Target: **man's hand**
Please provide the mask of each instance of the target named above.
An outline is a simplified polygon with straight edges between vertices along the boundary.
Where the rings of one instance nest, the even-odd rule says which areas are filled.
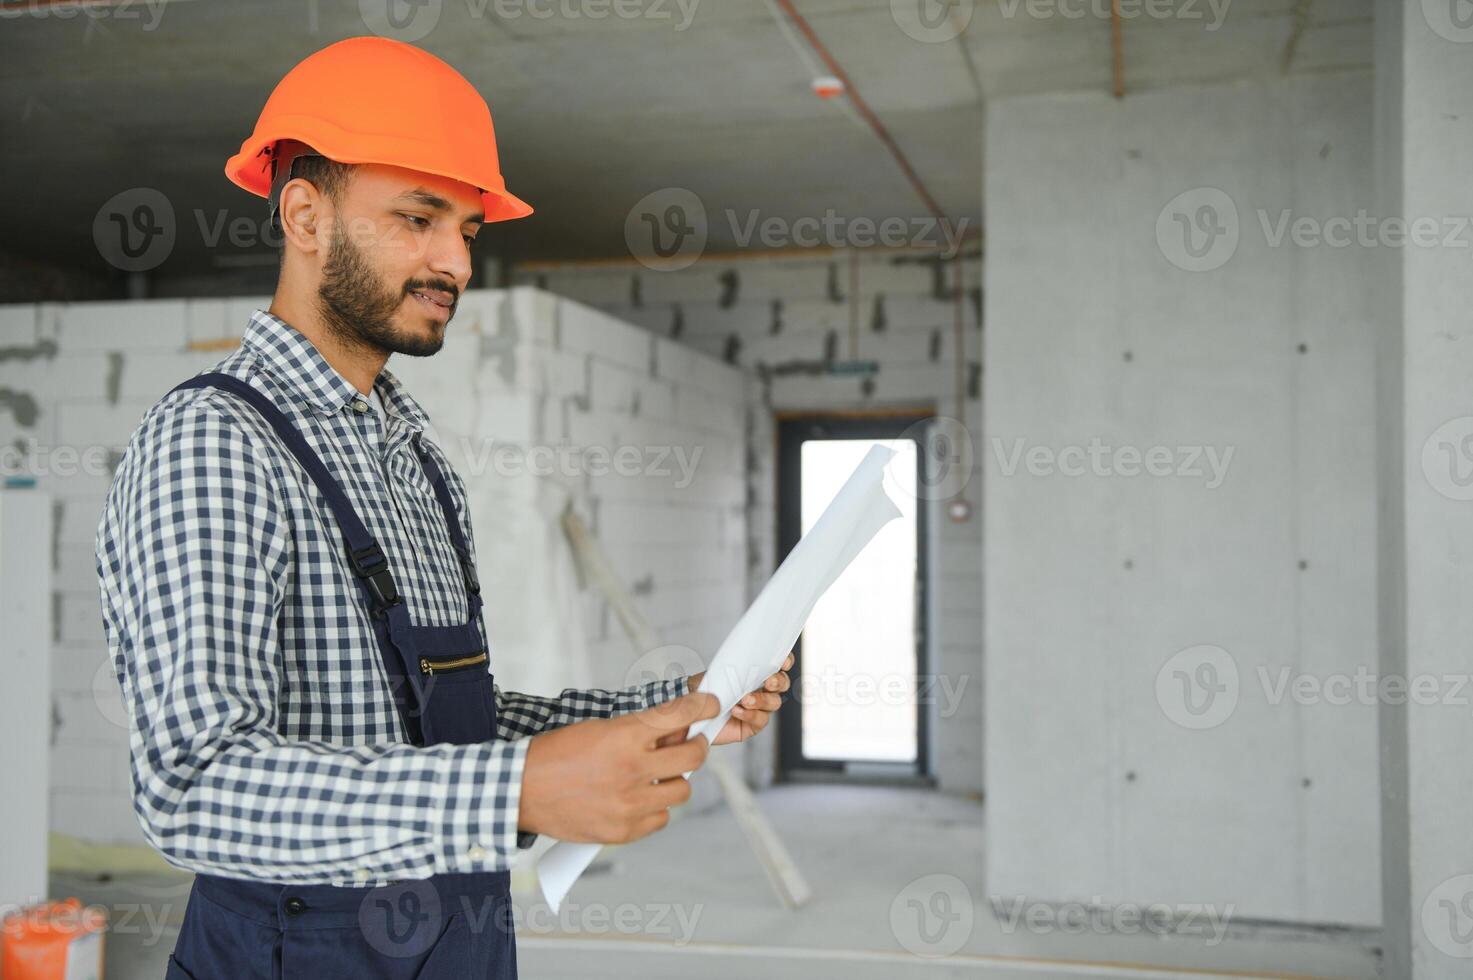
[[[779,671],[769,676],[759,688],[743,697],[733,708],[730,716],[712,744],[719,745],[742,741],[752,737],[765,728],[774,712],[781,706],[781,694],[790,689],[791,683],[787,671],[794,665],[795,657],[790,653]],[[689,676],[688,685],[690,690],[697,691],[705,671]]]
[[[699,691],[643,711],[611,718],[582,721],[533,737],[525,760],[518,825],[520,830],[577,842],[628,843],[664,828],[669,820],[668,808],[686,803],[691,794],[690,785],[682,774],[700,768],[710,751],[706,738],[674,741],[667,737],[720,713],[716,696]]]

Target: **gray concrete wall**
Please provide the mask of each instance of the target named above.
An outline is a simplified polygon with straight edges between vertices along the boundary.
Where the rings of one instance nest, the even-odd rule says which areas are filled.
[[[1465,4],[1388,0],[1377,5],[1377,178],[1381,212],[1433,233],[1378,256],[1378,314],[1381,351],[1379,456],[1381,494],[1379,606],[1383,672],[1431,695],[1407,704],[1387,699],[1380,707],[1382,786],[1382,867],[1386,976],[1430,978],[1467,977],[1473,958],[1473,851],[1469,845],[1466,815],[1473,807],[1473,785],[1468,778],[1467,747],[1473,740],[1473,722],[1466,691],[1454,686],[1468,678],[1467,638],[1473,628],[1473,575],[1463,554],[1473,533],[1473,353],[1469,349],[1470,312],[1473,308],[1473,238],[1467,230],[1473,210],[1473,32]]]
[[[984,450],[989,894],[1051,900],[1162,902],[1178,909],[1207,905],[1225,917],[1371,926],[1379,923],[1374,702],[1344,692],[1375,665],[1372,287],[1366,248],[1335,245],[1358,210],[1370,208],[1370,79],[1350,76],[1109,96],[1065,95],[994,101],[989,108],[987,322]]]
[[[575,303],[526,290],[466,292],[441,352],[427,359],[392,358],[389,365],[429,413],[438,439],[467,485],[498,683],[507,689],[553,694],[565,686],[624,686],[687,664],[693,651],[712,651],[741,609],[746,574],[743,445],[745,382],[740,371]],[[173,300],[0,306],[0,440],[6,472],[31,473],[54,500],[55,531],[39,559],[54,568],[55,629],[50,650],[55,728],[51,741],[51,828],[95,842],[143,842],[129,803],[126,721],[103,638],[93,557],[95,529],[117,457],[145,410],[177,382],[216,363],[237,343],[252,309],[269,305],[269,296],[224,300]],[[670,642],[690,648],[643,657],[624,638],[599,594],[580,586],[558,518],[571,501],[603,540],[615,569],[636,587],[644,611]],[[545,454],[562,446],[594,451],[555,459]],[[672,458],[677,450],[695,465],[682,470]]]
[[[748,595],[753,597],[776,567],[775,415],[787,411],[835,412],[922,407],[952,418],[960,414],[967,429],[957,437],[969,463],[975,462],[980,421],[980,264],[974,244],[962,259],[962,402],[958,411],[952,263],[937,265],[933,252],[868,248],[766,256],[707,256],[677,271],[652,270],[632,261],[621,264],[542,264],[514,269],[513,281],[538,285],[589,304],[688,347],[724,358],[747,373],[747,490],[750,568]],[[939,787],[952,793],[982,793],[982,723],[980,519],[955,524],[947,519],[943,499],[927,502],[931,532],[931,620],[929,666],[932,768]],[[803,363],[822,363],[830,351],[836,359],[874,360],[880,371],[871,379],[785,371]],[[749,752],[748,773],[758,785],[772,780],[775,739],[765,732]],[[974,475],[964,488],[974,507],[979,507],[980,482]]]

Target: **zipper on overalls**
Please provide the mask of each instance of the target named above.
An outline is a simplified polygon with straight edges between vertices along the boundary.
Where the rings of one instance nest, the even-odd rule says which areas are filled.
[[[421,672],[428,675],[432,675],[437,672],[468,667],[487,662],[488,655],[485,651],[472,656],[449,659],[430,660],[429,658],[420,658],[420,665]]]

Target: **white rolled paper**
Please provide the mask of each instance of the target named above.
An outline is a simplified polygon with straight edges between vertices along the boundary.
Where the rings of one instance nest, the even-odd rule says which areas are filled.
[[[896,452],[878,444],[874,445],[809,532],[799,541],[721,645],[704,676],[700,689],[718,696],[721,709],[719,715],[691,727],[690,736],[705,735],[710,741],[720,732],[737,702],[780,668],[796,642],[813,607],[884,525],[902,514],[883,489],[884,469]],[[545,852],[537,865],[543,896],[555,913],[570,888],[602,848],[599,844],[559,842]]]

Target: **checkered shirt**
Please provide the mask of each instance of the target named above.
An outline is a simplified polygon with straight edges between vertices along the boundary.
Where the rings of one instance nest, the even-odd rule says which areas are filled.
[[[568,689],[553,699],[496,690],[499,740],[474,745],[411,746],[395,709],[362,590],[345,558],[343,540],[326,501],[266,420],[237,396],[212,388],[172,392],[148,410],[126,449],[107,497],[95,544],[104,629],[129,715],[133,803],[146,837],[171,863],[197,872],[270,881],[361,886],[452,872],[505,870],[516,854],[522,773],[531,735],[573,722],[643,709],[687,692],[685,678],[616,691]],[[333,369],[305,336],[269,312],[254,312],[239,348],[213,369],[246,380],[270,398],[322,459],[385,554],[415,626],[463,624],[469,611],[462,571],[430,483],[410,443],[428,423],[424,412],[386,368],[374,383],[388,414],[385,431],[356,388]],[[463,484],[437,445],[422,441],[445,474],[467,542],[475,549]]]

